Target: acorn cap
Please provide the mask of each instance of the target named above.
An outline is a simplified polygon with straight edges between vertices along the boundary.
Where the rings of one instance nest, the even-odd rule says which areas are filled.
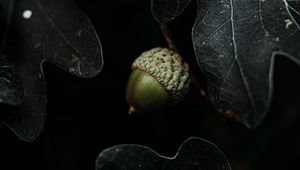
[[[189,69],[188,65],[184,62],[183,62],[181,57],[177,53],[172,50],[165,48],[155,48],[148,51],[142,53],[134,62],[131,69],[139,69],[144,71],[155,78],[158,81],[166,88],[170,95],[174,103],[177,103],[182,100],[188,91],[190,82]]]
[[[181,101],[189,90],[190,79],[188,66],[177,53],[172,50],[165,48],[154,48],[144,52],[133,62],[132,67],[133,71],[129,78],[127,87],[126,96],[128,103],[138,110],[140,111],[157,109],[171,104],[175,104]]]

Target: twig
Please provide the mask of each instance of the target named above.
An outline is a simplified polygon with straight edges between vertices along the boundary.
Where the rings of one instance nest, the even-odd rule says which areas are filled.
[[[161,31],[167,43],[169,49],[171,49],[178,52],[176,45],[169,29],[167,25],[166,24],[162,24],[160,25]]]
[[[178,50],[174,40],[168,27],[166,24],[161,24],[160,27],[161,27],[161,31],[167,43],[168,47],[169,48],[175,51],[180,54],[180,52]],[[207,101],[211,103],[211,100],[207,97],[206,92],[201,84],[196,78],[196,77],[190,69],[191,80],[194,85],[198,91],[200,95],[206,99]],[[180,56],[182,56],[181,54]]]
[[[190,69],[190,74],[192,83],[196,89],[198,93],[197,93],[199,97],[203,98],[208,104],[212,106],[215,111],[215,112],[219,113],[225,117],[232,122],[236,123],[239,122],[240,122],[236,115],[232,112],[228,112],[222,113],[218,111],[207,94],[205,89],[204,88],[198,80],[193,72]],[[169,48],[175,51],[180,54],[179,50],[178,50],[174,40],[170,31],[167,25],[166,24],[162,24],[160,25],[161,31],[167,43],[168,48]],[[184,56],[182,55],[181,55],[179,56]]]
[[[180,53],[177,48],[175,42],[167,25],[166,24],[162,24],[160,25],[161,31],[167,43],[169,49],[173,50],[180,54]],[[196,78],[196,77],[190,69],[190,71],[191,79],[192,83],[195,87],[200,95],[201,96],[205,98],[206,100],[207,101],[211,103],[210,101],[211,101],[206,94],[205,90],[204,89],[201,84]],[[181,57],[183,56],[181,55],[180,55]]]

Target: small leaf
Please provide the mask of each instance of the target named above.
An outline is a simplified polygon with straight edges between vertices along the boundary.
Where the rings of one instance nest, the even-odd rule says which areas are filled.
[[[190,0],[151,0],[152,4],[152,13],[154,17],[159,23],[163,24],[169,22],[175,18],[183,12],[190,2]]]
[[[231,170],[230,166],[226,158],[222,152],[213,144],[205,140],[198,138],[190,138],[184,142],[175,156],[171,158],[160,155],[151,149],[147,147],[139,145],[129,144],[120,145],[109,148],[100,153],[96,161],[96,170],[155,170],[175,169],[190,170]]]
[[[26,94],[24,101],[18,108],[16,114],[5,121],[5,124],[9,127],[22,139],[26,141],[33,141],[41,132],[45,124],[46,112],[46,103],[47,99],[44,78],[42,70],[42,62],[47,61],[55,64],[61,68],[76,76],[86,78],[92,77],[98,74],[102,67],[102,51],[100,42],[94,29],[88,17],[77,7],[73,1],[69,0],[17,0],[15,5],[7,47],[13,60],[17,77],[21,82],[25,90]]]

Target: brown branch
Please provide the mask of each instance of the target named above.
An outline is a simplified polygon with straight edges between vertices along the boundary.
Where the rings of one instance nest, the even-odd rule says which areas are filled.
[[[180,53],[177,48],[175,42],[167,25],[166,24],[162,24],[160,25],[161,31],[167,43],[168,48],[175,51],[180,54]],[[191,79],[192,83],[195,87],[200,95],[201,96],[207,99],[207,101],[211,101],[210,100],[206,94],[206,93],[203,87],[191,70],[190,71]],[[182,60],[184,61],[183,57]],[[181,55],[180,55],[181,57],[183,56]]]
[[[168,47],[169,48],[175,51],[180,54],[180,53],[177,48],[175,42],[167,25],[166,24],[162,24],[160,25],[161,31],[167,43]],[[197,93],[200,97],[204,98],[207,102],[211,104],[211,101],[207,95],[205,90],[201,84],[196,77],[194,73],[193,73],[190,68],[190,74],[192,83],[197,90],[198,93]],[[183,57],[182,60],[184,61]],[[183,56],[181,55],[180,55],[181,57]]]
[[[162,24],[160,25],[161,31],[167,43],[169,49],[171,49],[175,51],[178,51],[176,45],[169,29],[167,25],[166,24]]]
[[[198,93],[197,94],[199,97],[204,99],[208,104],[212,106],[215,111],[215,112],[219,113],[225,117],[231,122],[236,123],[241,121],[237,118],[237,116],[232,112],[227,112],[223,113],[219,112],[212,102],[212,101],[207,94],[205,89],[204,88],[201,84],[202,84],[196,77],[190,68],[190,70],[191,80]],[[160,25],[161,31],[164,37],[168,47],[169,48],[175,51],[179,54],[180,54],[179,50],[178,50],[174,40],[170,31],[167,25],[166,24],[162,24]],[[183,58],[183,55],[179,55]],[[185,60],[183,59],[182,59],[183,61]]]

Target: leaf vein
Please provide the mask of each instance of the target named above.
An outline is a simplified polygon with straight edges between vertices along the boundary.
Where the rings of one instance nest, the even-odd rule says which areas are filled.
[[[249,86],[247,81],[243,70],[241,66],[240,62],[238,58],[237,47],[235,37],[235,31],[234,16],[234,5],[233,0],[230,0],[231,16],[232,32],[232,40],[234,51],[234,61],[232,62],[231,69],[233,66],[235,61],[237,62],[239,69],[239,71],[243,81],[242,81],[244,86],[245,86],[247,93],[248,97],[253,108],[254,109],[256,108],[255,105],[254,99]],[[230,69],[226,74],[229,74]],[[225,79],[224,78],[223,84],[225,83]],[[227,75],[225,78],[228,77]],[[223,86],[222,84],[221,88]]]
[[[259,0],[259,11],[258,9],[259,13],[260,19],[259,19],[261,23],[262,27],[263,31],[264,29],[265,34],[268,34],[268,32],[265,26],[263,21],[262,10],[262,5],[263,1],[261,0]]]

